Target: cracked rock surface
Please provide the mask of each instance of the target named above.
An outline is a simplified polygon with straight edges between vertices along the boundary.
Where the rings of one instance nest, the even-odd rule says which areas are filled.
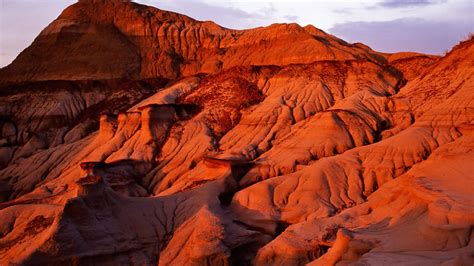
[[[277,24],[249,30],[230,30],[211,22],[201,22],[180,14],[119,0],[82,0],[63,11],[12,64],[0,70],[0,265],[330,265],[472,265],[474,261],[474,42],[472,38],[459,44],[443,57],[411,53],[383,54],[361,44],[349,44],[312,26],[302,27],[296,24]]]

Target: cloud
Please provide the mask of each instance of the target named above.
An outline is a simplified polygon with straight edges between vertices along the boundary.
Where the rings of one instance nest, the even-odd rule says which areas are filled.
[[[433,21],[417,18],[409,18],[405,19],[400,19],[382,22],[350,22],[337,24],[329,30],[329,32],[350,42],[361,42],[370,46],[377,51],[389,52],[410,51],[434,54],[439,54],[455,45],[457,43],[470,32],[474,32],[474,27],[470,21],[455,21],[449,22]]]
[[[376,5],[379,7],[390,8],[401,8],[418,6],[425,6],[437,4],[446,2],[446,0],[384,0]]]
[[[225,6],[207,3],[199,0],[178,0],[168,1],[145,0],[140,2],[140,3],[152,5],[164,10],[168,10],[184,14],[199,20],[210,20],[216,22],[216,23],[225,27],[240,29],[254,27],[256,25],[271,21],[276,11],[276,10],[271,4],[267,7],[263,8],[258,12],[247,12],[241,9],[230,6],[229,5]]]
[[[299,18],[298,16],[294,15],[287,15],[283,17],[286,19],[286,20],[294,22],[298,20]]]
[[[349,15],[353,14],[353,8],[340,8],[336,9],[334,9],[331,11],[338,14]]]

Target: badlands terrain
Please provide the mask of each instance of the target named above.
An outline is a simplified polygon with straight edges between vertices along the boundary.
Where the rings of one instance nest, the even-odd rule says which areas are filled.
[[[309,25],[279,24],[247,30],[226,29],[212,22],[200,22],[186,16],[133,3],[115,0],[82,0],[65,10],[7,67],[0,69],[0,265],[405,265],[473,265],[474,258],[474,38],[463,41],[442,57],[413,53],[381,54],[361,43],[351,44]]]

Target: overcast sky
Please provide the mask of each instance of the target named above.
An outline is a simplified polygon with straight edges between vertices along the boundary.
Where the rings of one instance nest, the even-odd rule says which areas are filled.
[[[200,20],[212,20],[225,27],[239,29],[249,28],[284,22],[295,22],[301,25],[311,24],[350,42],[362,42],[376,50],[385,52],[410,51],[438,54],[450,48],[470,32],[474,32],[474,0],[310,0],[218,0],[137,0],[137,2],[185,14]],[[28,46],[44,27],[57,17],[64,8],[77,1],[69,0],[0,0],[0,67],[7,65],[24,49]]]

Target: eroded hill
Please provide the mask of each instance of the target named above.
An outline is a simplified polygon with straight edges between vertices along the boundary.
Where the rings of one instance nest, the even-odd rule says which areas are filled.
[[[473,174],[474,40],[464,41],[443,58],[411,53],[381,54],[361,44],[350,44],[310,26],[279,24],[248,30],[230,30],[209,22],[201,22],[182,15],[124,1],[83,0],[67,9],[9,66],[0,70],[0,264],[133,264],[186,265],[190,264],[325,265],[358,262],[376,265],[401,263],[470,265],[474,260],[472,229],[474,222]]]

